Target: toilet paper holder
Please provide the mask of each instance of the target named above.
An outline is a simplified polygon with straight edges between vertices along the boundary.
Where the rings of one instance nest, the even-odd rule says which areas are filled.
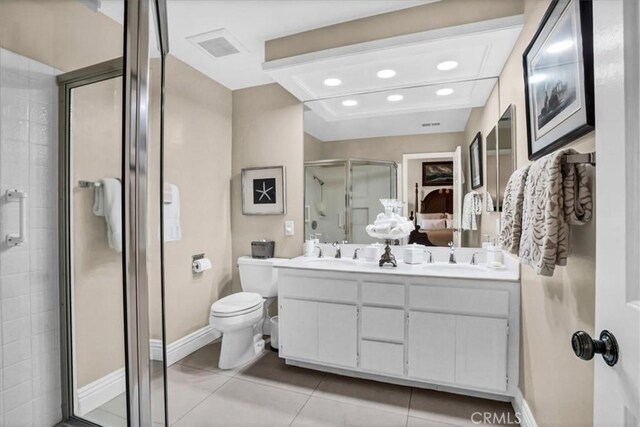
[[[202,253],[200,254],[192,255],[192,273],[195,274],[201,274],[205,271],[211,268],[211,264],[210,262],[206,263],[209,264],[203,269],[202,270],[199,262],[197,262],[202,260],[207,261],[204,256],[206,254]]]

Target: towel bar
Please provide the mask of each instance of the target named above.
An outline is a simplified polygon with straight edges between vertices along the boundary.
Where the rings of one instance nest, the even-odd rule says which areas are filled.
[[[574,164],[585,163],[590,164],[595,166],[596,162],[596,155],[595,151],[590,153],[585,153],[567,154],[564,159],[564,164]]]
[[[79,180],[78,183],[80,188],[88,188],[101,187],[102,184],[100,182],[96,182],[81,180]]]

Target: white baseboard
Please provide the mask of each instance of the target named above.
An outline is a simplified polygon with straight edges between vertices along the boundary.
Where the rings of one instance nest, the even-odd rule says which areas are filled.
[[[514,397],[512,401],[512,405],[515,412],[519,415],[521,426],[526,427],[537,427],[537,424],[534,418],[533,414],[520,389],[518,388]]]
[[[77,401],[78,406],[77,411],[80,416],[83,416],[106,403],[121,394],[125,392],[126,388],[125,379],[125,369],[121,368],[80,388],[77,393]]]
[[[167,366],[170,366],[185,357],[210,343],[223,335],[211,326],[208,325],[200,329],[173,342],[167,346]],[[161,340],[151,339],[150,343],[151,360],[162,360],[162,344]]]
[[[81,417],[101,406],[126,391],[126,386],[125,369],[123,367],[78,389],[77,396],[77,412]],[[175,341],[167,346],[167,366],[171,365],[208,344],[221,336],[222,334],[209,325],[208,325],[196,331]],[[150,342],[150,354],[152,360],[162,360],[162,341],[152,339]]]

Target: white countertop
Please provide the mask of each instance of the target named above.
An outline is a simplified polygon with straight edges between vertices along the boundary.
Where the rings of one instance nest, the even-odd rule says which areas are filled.
[[[450,264],[446,262],[442,262],[415,264],[406,264],[401,260],[397,260],[397,267],[386,266],[379,268],[378,263],[364,260],[353,260],[346,258],[339,259],[326,257],[322,258],[302,256],[274,264],[274,268],[298,269],[343,272],[413,276],[442,277],[463,279],[486,280],[519,281],[519,265],[509,257],[505,257],[505,264],[504,269],[496,269],[488,268],[485,264],[471,265],[467,263]]]

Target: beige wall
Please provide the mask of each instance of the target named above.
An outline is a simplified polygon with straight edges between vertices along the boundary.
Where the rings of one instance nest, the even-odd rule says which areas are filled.
[[[105,218],[93,215],[94,190],[73,186],[73,233],[74,273],[73,282],[75,342],[77,382],[79,388],[124,366],[124,320],[122,282],[122,255],[108,247]],[[122,168],[121,159],[122,77],[74,89],[73,95],[72,140],[73,147],[72,152],[73,165],[72,182],[83,180],[95,181],[105,177],[120,177]]]
[[[231,91],[171,56],[167,60],[165,134],[165,180],[179,186],[181,193],[182,240],[165,244],[166,322],[168,344],[208,324],[209,306],[231,282],[230,182],[231,175]],[[123,366],[123,323],[121,281],[121,255],[107,248],[105,220],[92,214],[93,191],[75,188],[74,192],[75,260],[76,357],[77,385],[81,387]],[[122,27],[104,15],[92,11],[75,0],[1,0],[0,5],[0,46],[51,65],[62,71],[69,71],[122,56]],[[84,87],[75,92],[74,149],[74,183],[78,179],[94,180],[108,176],[118,177],[121,173],[121,85],[117,87],[110,81]],[[152,336],[160,338],[158,211],[150,210],[149,241]],[[157,88],[152,82],[150,138],[150,207],[157,206],[159,120]],[[204,252],[213,262],[213,269],[197,277],[191,274],[191,255]],[[152,66],[152,81],[156,83],[159,75],[156,62]]]
[[[545,278],[535,275],[530,267],[522,266],[521,311],[521,354],[520,387],[530,407],[539,426],[592,426],[593,396],[593,363],[576,360],[569,343],[573,332],[581,329],[593,334],[595,297],[595,218],[586,226],[573,226],[571,232],[571,254],[566,267],[557,267],[553,278]],[[517,168],[528,164],[526,123],[522,63],[522,54],[536,30],[549,3],[545,0],[526,0],[525,5],[525,27],[510,56],[500,77],[500,97],[498,106],[498,93],[495,89],[486,107],[473,110],[465,134],[467,147],[478,130],[485,136],[497,122],[502,112],[511,104],[515,105],[516,126]],[[577,150],[586,152],[595,150],[594,134],[589,134],[572,144]],[[495,234],[495,214],[488,215],[483,213],[481,233]],[[595,177],[591,169],[592,189],[596,188]],[[465,167],[468,175],[468,163]]]
[[[357,158],[375,160],[388,160],[401,163],[403,154],[415,153],[448,152],[454,151],[456,147],[464,143],[464,135],[460,131],[450,133],[428,134],[370,138],[342,141],[333,141],[321,142],[322,146],[321,150],[310,149],[319,157],[315,159],[308,158],[306,154],[304,160]],[[304,148],[307,150],[307,143]]]
[[[105,220],[92,214],[93,190],[74,187],[73,194],[74,305],[76,370],[78,388],[122,367],[124,363],[123,309],[121,255],[107,246]],[[63,71],[69,71],[122,56],[122,27],[102,14],[94,12],[73,0],[52,1],[44,0],[1,0],[0,5],[0,46]],[[79,88],[74,91],[73,144],[72,162],[73,166],[72,182],[79,180],[96,180],[103,177],[119,177],[121,173],[122,78]]]
[[[370,41],[481,21],[522,14],[523,10],[523,0],[472,0],[473,4],[471,7],[469,0],[442,0],[442,1],[334,25],[329,26],[267,41],[265,45],[265,59],[269,61],[312,52]]]
[[[231,285],[231,188],[232,92],[171,55],[166,59],[165,114],[165,181],[178,186],[180,193],[182,239],[165,243],[165,305],[167,344],[171,343],[208,324],[211,303],[220,298],[221,293],[228,292]],[[159,264],[158,215],[150,211],[151,224],[149,231],[152,244],[150,251],[150,286],[156,297],[151,303],[153,336],[160,339],[160,314],[158,310],[160,274]],[[151,184],[150,207],[158,206],[157,184],[159,180],[158,150],[152,153],[149,179]],[[195,276],[191,271],[192,255],[203,253],[212,261],[213,269]],[[157,145],[157,125],[152,122],[150,140]],[[158,118],[158,97],[153,96],[151,111]],[[152,68],[152,75],[157,79],[159,75],[157,66]],[[157,96],[160,91],[152,91]]]
[[[305,132],[304,135],[304,160],[306,161],[319,160],[323,159],[322,148],[322,141]]]
[[[122,56],[122,26],[104,15],[81,5],[77,0],[0,0],[0,40],[3,47],[56,68],[62,71],[69,71],[95,64]]]
[[[299,101],[276,83],[262,86],[233,91],[232,202],[232,221],[234,276],[234,291],[239,291],[240,287],[235,260],[240,256],[250,254],[250,241],[260,239],[275,240],[275,257],[294,257],[302,254],[303,230],[304,153],[303,120],[303,106]],[[287,211],[286,215],[251,216],[242,214],[241,189],[241,168],[285,165]],[[295,236],[284,237],[284,220],[293,220],[295,224]]]

